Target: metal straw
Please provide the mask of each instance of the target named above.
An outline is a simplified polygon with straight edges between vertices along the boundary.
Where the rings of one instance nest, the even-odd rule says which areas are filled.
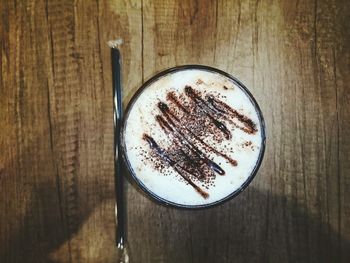
[[[115,193],[116,201],[115,210],[116,226],[117,224],[116,233],[116,244],[121,253],[119,262],[124,263],[130,262],[129,261],[126,245],[125,217],[124,192],[123,177],[121,168],[122,164],[121,156],[120,133],[122,122],[122,100],[121,89],[122,91],[121,82],[121,57],[120,52],[118,48],[124,42],[120,39],[112,41],[109,41],[108,44],[111,48],[112,70],[113,92],[113,104],[114,126],[114,161]]]

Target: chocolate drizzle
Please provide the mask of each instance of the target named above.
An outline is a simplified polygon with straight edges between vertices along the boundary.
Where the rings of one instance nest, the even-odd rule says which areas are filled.
[[[203,196],[203,198],[208,198],[209,194],[203,190],[192,181],[184,172],[190,173],[189,172],[185,167],[182,167],[173,160],[171,158],[166,152],[164,149],[160,148],[153,138],[145,134],[144,133],[143,139],[147,141],[151,149],[155,150],[160,158],[166,162],[178,172],[182,178],[190,184],[199,194]]]
[[[211,109],[213,109],[216,111],[227,120],[231,122],[230,123],[234,124],[244,131],[250,134],[255,134],[253,133],[257,132],[256,125],[253,121],[246,116],[242,114],[241,114],[236,110],[231,108],[230,106],[223,102],[215,98],[211,95],[207,95],[206,98],[208,102],[211,106]],[[244,127],[237,125],[239,124],[234,123],[233,119],[238,119],[239,122],[244,125]]]
[[[187,96],[191,98],[206,114],[218,129],[224,134],[226,139],[231,139],[231,133],[223,123],[218,120],[213,116],[212,115],[211,110],[208,104],[194,91],[192,87],[188,86],[185,87],[185,92]]]
[[[157,159],[171,167],[190,185],[205,199],[210,195],[194,182],[195,181],[205,186],[213,183],[216,175],[224,176],[225,172],[221,165],[213,161],[211,156],[216,155],[223,157],[227,162],[233,166],[237,166],[237,161],[207,143],[206,138],[214,139],[219,144],[224,140],[231,140],[232,134],[225,121],[249,134],[253,134],[257,131],[255,122],[212,95],[207,95],[203,98],[201,93],[189,86],[185,86],[184,93],[177,96],[174,91],[167,94],[167,102],[160,101],[157,105],[160,112],[155,118],[158,124],[167,136],[171,146],[166,149],[160,147],[156,141],[148,134],[143,134],[143,139],[148,142],[151,152]]]

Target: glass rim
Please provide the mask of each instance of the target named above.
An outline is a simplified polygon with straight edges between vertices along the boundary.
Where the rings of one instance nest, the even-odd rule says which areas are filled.
[[[141,190],[148,196],[160,204],[172,207],[186,209],[200,209],[213,207],[222,204],[227,201],[232,199],[240,194],[254,179],[261,165],[265,153],[266,143],[266,127],[262,112],[256,100],[246,86],[235,77],[228,73],[216,68],[204,65],[190,64],[192,65],[184,65],[172,67],[162,71],[156,74],[143,83],[133,95],[128,104],[123,118],[121,130],[119,135],[120,143],[122,149],[121,154],[125,164],[131,176]],[[136,175],[131,165],[127,156],[124,134],[125,129],[128,117],[133,105],[144,90],[153,83],[164,76],[178,71],[190,70],[193,69],[197,69],[220,74],[228,78],[244,92],[252,103],[257,113],[260,124],[262,142],[258,159],[252,171],[249,176],[240,187],[228,195],[216,201],[207,204],[195,205],[190,205],[175,203],[159,196],[146,187],[142,181]]]

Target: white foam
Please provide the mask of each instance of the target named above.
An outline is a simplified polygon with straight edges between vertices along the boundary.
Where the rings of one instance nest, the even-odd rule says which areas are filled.
[[[257,113],[251,101],[244,91],[230,79],[217,73],[196,69],[188,69],[179,71],[164,76],[152,83],[140,94],[132,107],[127,120],[124,134],[124,138],[126,149],[126,154],[132,169],[135,173],[137,177],[147,189],[162,198],[171,202],[182,205],[202,205],[212,203],[222,199],[229,195],[238,189],[247,181],[256,165],[262,147],[261,124]],[[234,153],[229,155],[233,157],[239,163],[235,168],[220,156],[214,155],[210,156],[227,172],[224,176],[217,175],[215,181],[215,185],[204,190],[209,193],[209,197],[205,199],[195,191],[192,187],[181,180],[179,175],[170,167],[166,169],[172,175],[165,175],[154,168],[152,164],[144,161],[141,155],[141,151],[149,151],[149,146],[147,142],[142,139],[143,134],[147,133],[157,141],[163,142],[161,147],[166,148],[167,137],[156,121],[154,116],[160,112],[156,105],[160,101],[166,101],[166,94],[170,91],[174,91],[177,93],[183,93],[185,85],[189,85],[197,90],[203,92],[217,94],[219,93],[225,97],[220,99],[241,113],[247,116],[255,122],[258,131],[254,134],[248,134],[239,129],[231,127],[232,139],[224,141],[215,148],[224,149],[224,145],[234,148]],[[253,147],[241,147],[246,141],[251,141]],[[198,78],[204,82],[200,84],[197,83]],[[196,181],[197,185],[201,185],[200,181]],[[225,85],[228,89],[223,89]]]

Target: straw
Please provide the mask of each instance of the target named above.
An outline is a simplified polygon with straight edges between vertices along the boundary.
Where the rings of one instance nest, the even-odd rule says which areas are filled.
[[[112,70],[113,92],[113,104],[114,126],[114,163],[115,193],[116,201],[115,210],[116,226],[117,224],[116,233],[116,243],[117,247],[121,250],[121,257],[120,262],[129,262],[128,254],[126,248],[125,214],[124,197],[124,190],[122,170],[121,168],[122,164],[121,155],[120,134],[122,122],[122,100],[121,73],[121,55],[119,50],[119,46],[123,43],[122,39],[108,41],[108,44],[111,48]]]

